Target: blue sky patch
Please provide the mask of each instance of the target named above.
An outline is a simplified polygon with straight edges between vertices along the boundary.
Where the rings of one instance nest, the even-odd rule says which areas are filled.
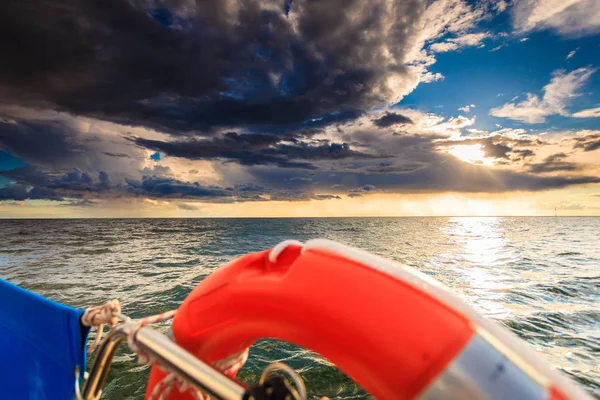
[[[0,171],[8,171],[17,168],[22,167],[26,165],[22,160],[0,149]]]

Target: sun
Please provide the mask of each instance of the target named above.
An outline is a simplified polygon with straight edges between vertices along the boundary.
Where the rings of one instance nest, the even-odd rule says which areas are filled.
[[[491,164],[491,160],[485,157],[486,155],[482,148],[481,144],[476,144],[474,145],[462,145],[450,146],[448,150],[449,153],[463,161],[473,164],[480,164],[489,165]]]

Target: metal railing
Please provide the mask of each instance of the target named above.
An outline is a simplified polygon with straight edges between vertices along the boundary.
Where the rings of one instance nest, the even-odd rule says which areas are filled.
[[[227,400],[242,400],[248,389],[238,382],[228,377],[213,367],[203,362],[179,346],[167,337],[147,327],[136,330],[135,341],[138,347],[152,358],[206,394],[218,399]],[[104,383],[114,356],[119,346],[136,327],[131,323],[125,323],[112,329],[102,342],[100,346],[82,393],[83,400],[98,400],[101,394]]]

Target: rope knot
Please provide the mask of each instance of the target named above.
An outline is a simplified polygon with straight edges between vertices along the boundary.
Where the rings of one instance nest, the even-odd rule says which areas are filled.
[[[100,306],[88,308],[81,317],[81,324],[88,327],[96,327],[97,329],[96,338],[88,350],[88,354],[91,354],[95,349],[99,343],[103,333],[104,324],[108,324],[111,326],[115,326],[118,321],[118,316],[121,311],[121,305],[119,300],[113,299]]]

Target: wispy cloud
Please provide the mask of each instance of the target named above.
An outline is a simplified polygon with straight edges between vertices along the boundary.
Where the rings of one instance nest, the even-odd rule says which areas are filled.
[[[523,32],[538,29],[552,29],[563,35],[572,36],[583,36],[600,32],[600,2],[595,0],[528,0],[524,1],[516,1],[513,10],[513,21],[516,29]]]
[[[568,54],[565,59],[567,60],[573,57],[576,53],[578,49],[576,49],[572,51],[568,53]]]
[[[576,118],[591,118],[600,117],[600,107],[596,107],[596,108],[587,109],[574,113],[572,116]]]
[[[507,118],[528,123],[541,123],[545,121],[547,116],[558,114],[565,116],[571,115],[566,109],[574,97],[578,96],[578,90],[587,82],[590,77],[596,70],[592,68],[580,68],[569,73],[565,73],[562,71],[555,72],[554,76],[548,85],[544,86],[543,90],[544,94],[541,100],[537,95],[530,93],[527,94],[527,99],[519,103],[507,103],[500,107],[490,109],[490,115]]]
[[[483,46],[483,40],[492,36],[486,32],[481,33],[475,33],[465,34],[461,36],[455,38],[451,38],[446,41],[432,44],[429,49],[434,52],[446,52],[456,50],[460,48],[466,47],[479,46]]]
[[[487,2],[473,3],[462,0],[439,0],[428,2],[421,17],[420,22],[421,29],[415,31],[413,46],[406,56],[407,62],[411,65],[411,69],[419,74],[420,82],[427,83],[443,80],[444,76],[440,73],[431,73],[427,69],[437,61],[435,56],[435,52],[446,52],[456,50],[466,46],[480,45],[483,35],[490,35],[486,33],[472,33],[479,23],[493,15],[493,9],[492,4]]]
[[[472,110],[470,109],[476,107],[475,104],[469,104],[471,105],[466,105],[457,109],[460,111],[464,111],[462,112],[468,113]]]

